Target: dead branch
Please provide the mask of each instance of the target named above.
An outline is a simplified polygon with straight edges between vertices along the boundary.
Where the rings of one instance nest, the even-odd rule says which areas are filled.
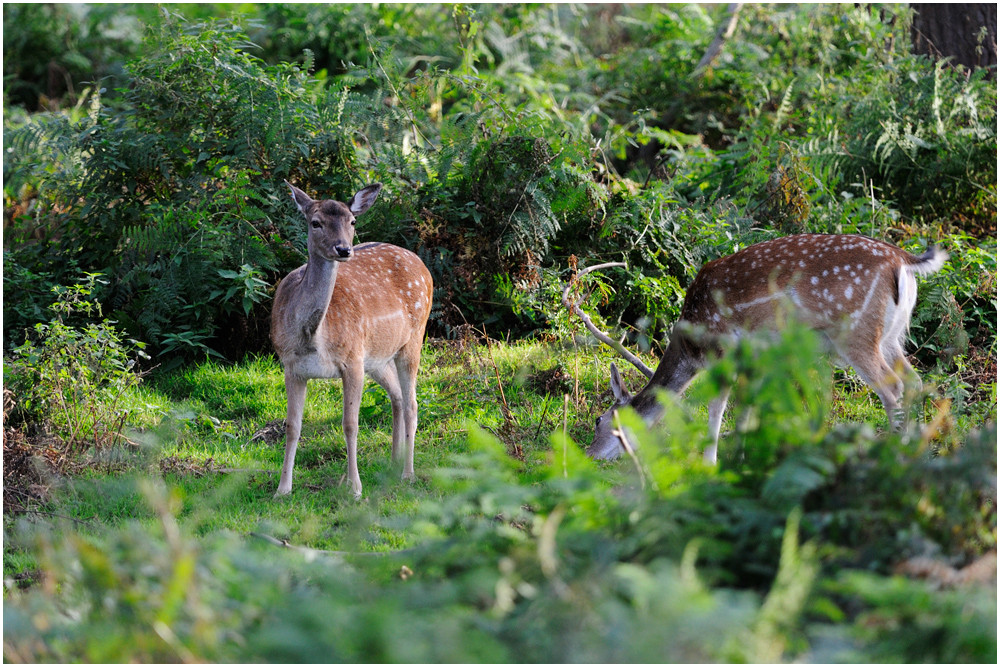
[[[339,557],[350,556],[362,556],[381,557],[405,554],[417,551],[416,547],[379,552],[358,552],[315,549],[289,543],[288,540],[276,538],[270,535],[256,532],[249,532],[249,536],[261,539],[273,545],[297,551],[305,554],[309,557],[314,557],[319,555]]]
[[[619,342],[614,340],[607,334],[598,329],[591,319],[579,306],[580,302],[571,300],[569,294],[571,290],[581,277],[591,272],[612,267],[623,267],[627,265],[618,261],[591,266],[578,272],[569,282],[563,291],[562,303],[579,317],[589,331],[600,341],[611,347],[634,366],[648,378],[653,377],[653,371],[642,362],[637,356],[632,353]]]
[[[735,31],[737,24],[738,13],[743,3],[730,3],[727,8],[728,18],[721,24],[713,41],[692,73],[693,78],[701,78],[707,68],[711,65],[721,52],[724,44],[732,35]]]

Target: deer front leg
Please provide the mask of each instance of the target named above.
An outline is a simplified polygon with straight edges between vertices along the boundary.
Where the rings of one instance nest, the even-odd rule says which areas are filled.
[[[709,416],[708,422],[709,430],[709,434],[712,442],[706,449],[704,453],[704,459],[707,463],[714,464],[717,462],[717,458],[718,442],[721,428],[721,424],[728,400],[731,388],[729,387],[723,387],[720,392],[709,404],[708,410]]]
[[[294,462],[298,441],[300,436],[306,392],[307,380],[285,373],[285,383],[287,403],[285,445],[285,454],[278,488],[275,497],[279,497],[291,493]]]
[[[363,391],[364,377],[363,367],[345,369],[342,376],[343,380],[343,415],[342,424],[348,456],[348,468],[347,476],[356,499],[361,497],[362,487],[357,464],[357,440],[359,425],[359,410]]]

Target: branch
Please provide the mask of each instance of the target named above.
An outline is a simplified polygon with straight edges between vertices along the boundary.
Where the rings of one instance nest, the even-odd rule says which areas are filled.
[[[691,75],[695,78],[700,78],[704,75],[704,71],[711,65],[721,52],[723,44],[734,34],[737,24],[738,13],[743,3],[730,3],[727,8],[728,19],[721,24],[713,41]]]
[[[634,366],[648,378],[652,378],[653,372],[635,355],[618,342],[613,339],[607,334],[598,329],[591,319],[579,306],[579,302],[569,300],[569,292],[580,277],[593,271],[614,267],[625,267],[625,263],[613,262],[592,266],[582,270],[568,283],[563,292],[562,303],[579,317],[586,327],[599,341],[604,343],[616,351]]]
[[[416,551],[416,548],[401,549],[383,552],[359,552],[326,550],[322,550],[291,544],[287,540],[279,539],[266,534],[254,532],[249,532],[249,536],[261,539],[273,545],[290,549],[301,552],[310,557],[314,557],[318,555],[323,555],[340,557],[347,556],[368,556],[381,557],[409,553]]]

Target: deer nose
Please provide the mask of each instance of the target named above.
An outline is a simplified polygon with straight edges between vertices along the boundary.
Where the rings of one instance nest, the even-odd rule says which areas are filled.
[[[349,258],[352,254],[352,247],[348,246],[342,246],[338,245],[334,247],[338,256],[343,259]]]

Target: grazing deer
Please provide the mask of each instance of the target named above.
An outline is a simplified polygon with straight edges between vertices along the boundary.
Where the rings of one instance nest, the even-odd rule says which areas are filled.
[[[880,397],[893,428],[902,426],[903,374],[918,387],[921,381],[904,356],[903,346],[917,294],[915,275],[933,273],[942,267],[948,255],[936,247],[916,257],[890,244],[857,235],[799,234],[752,245],[734,254],[710,262],[701,269],[688,290],[679,321],[657,369],[644,388],[632,397],[624,388],[616,366],[611,365],[611,385],[615,404],[597,419],[594,440],[586,452],[595,459],[615,459],[623,452],[622,434],[615,428],[614,411],[630,405],[648,425],[658,421],[662,410],[656,395],[659,388],[680,394],[705,365],[710,354],[717,353],[721,338],[755,330],[777,328],[776,316],[781,308],[829,339],[834,349]],[[719,432],[729,393],[727,388],[709,403],[709,432],[712,443],[703,454],[706,461],[716,462]]]
[[[410,251],[385,243],[367,243],[354,247],[355,220],[374,203],[382,187],[376,183],[357,192],[348,204],[333,200],[315,201],[290,183],[292,197],[308,224],[308,263],[291,272],[277,287],[272,310],[271,339],[284,367],[287,406],[285,455],[276,497],[291,492],[295,452],[300,434],[308,379],[339,378],[343,380],[343,430],[348,452],[348,478],[355,496],[361,496],[362,486],[357,466],[357,441],[359,410],[366,372],[389,393],[392,411],[392,461],[403,461],[402,479],[413,479],[414,438],[417,425],[416,380],[425,328],[431,307],[433,288],[431,275],[420,259]]]

